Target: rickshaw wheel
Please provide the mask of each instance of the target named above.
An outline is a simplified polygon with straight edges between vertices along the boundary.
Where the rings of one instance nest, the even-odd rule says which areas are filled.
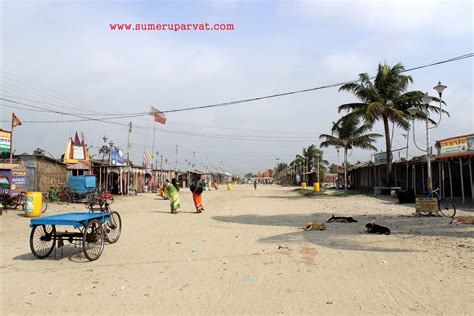
[[[121,218],[118,212],[114,211],[110,212],[110,216],[109,220],[104,223],[104,227],[106,235],[106,239],[109,243],[113,243],[117,242],[121,234],[121,226],[122,228]]]
[[[50,225],[37,225],[32,228],[30,236],[30,248],[34,256],[40,259],[46,258],[50,255],[54,248],[56,240],[55,227]]]
[[[71,202],[71,198],[70,195],[64,192],[60,192],[62,193],[58,193],[57,198],[57,203],[60,205],[67,205]]]
[[[83,251],[87,259],[91,261],[97,260],[100,256],[103,250],[105,243],[105,232],[102,223],[96,220],[92,220],[87,223],[84,228],[82,244],[83,246]]]

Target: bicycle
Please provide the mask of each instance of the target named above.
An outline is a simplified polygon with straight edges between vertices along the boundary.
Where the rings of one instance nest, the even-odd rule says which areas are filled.
[[[68,192],[66,185],[61,184],[60,185],[51,187],[47,193],[43,193],[43,196],[46,196],[47,201],[56,203],[60,205],[67,205],[72,202],[72,198]]]
[[[449,199],[440,197],[439,192],[439,188],[436,189],[432,191],[433,195],[437,200],[438,208],[440,212],[444,217],[448,217],[452,218],[454,217],[456,213],[456,209],[455,205],[453,201]]]
[[[13,196],[6,196],[3,198],[2,205],[4,209],[17,209],[20,205],[23,211],[24,210],[26,209],[26,192],[22,192],[18,194]],[[46,210],[48,206],[48,202],[47,200],[43,198],[42,201],[42,206],[41,211],[43,214]]]

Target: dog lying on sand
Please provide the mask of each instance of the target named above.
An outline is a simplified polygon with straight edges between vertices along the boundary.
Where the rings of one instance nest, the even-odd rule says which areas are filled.
[[[308,222],[305,227],[300,227],[300,229],[304,229],[305,231],[316,230],[322,231],[327,229],[326,225],[323,222],[322,224],[315,222]]]
[[[367,228],[367,232],[370,233],[375,233],[389,235],[391,233],[389,228],[373,223],[369,223],[364,226]]]
[[[351,217],[337,217],[333,214],[331,218],[329,218],[326,222],[328,223],[333,222],[346,223],[359,222]]]
[[[474,217],[457,217],[459,218],[452,219],[450,223],[451,224],[474,224]]]

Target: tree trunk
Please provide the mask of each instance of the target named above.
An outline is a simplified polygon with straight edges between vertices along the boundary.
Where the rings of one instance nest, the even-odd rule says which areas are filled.
[[[345,147],[344,150],[344,190],[347,191],[347,147]]]
[[[388,186],[392,185],[392,161],[391,144],[390,133],[389,122],[387,117],[383,117],[384,130],[385,134],[386,150],[386,181],[385,185],[389,185]]]

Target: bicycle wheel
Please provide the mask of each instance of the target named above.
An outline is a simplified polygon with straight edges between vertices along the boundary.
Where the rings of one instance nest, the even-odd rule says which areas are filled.
[[[42,208],[41,212],[44,213],[46,212],[48,205],[48,204],[47,200],[43,200],[42,203]]]
[[[50,255],[54,248],[56,240],[55,231],[55,227],[50,225],[37,225],[32,228],[30,236],[30,248],[34,256],[40,259],[46,258]]]
[[[103,250],[105,243],[105,234],[103,226],[100,222],[96,220],[92,220],[86,224],[84,229],[83,236],[82,244],[84,253],[87,259],[91,261],[97,260],[100,256]]]
[[[456,213],[456,209],[454,204],[451,200],[444,198],[443,198],[439,200],[438,203],[439,210],[443,216],[452,218],[454,217]]]
[[[71,198],[69,194],[64,192],[60,192],[62,193],[58,193],[57,199],[57,203],[60,205],[69,205],[67,204],[71,203]]]
[[[110,216],[109,220],[104,223],[104,226],[106,235],[106,239],[109,243],[113,243],[117,242],[121,234],[121,226],[122,228],[121,218],[118,212],[113,211],[110,214]]]

